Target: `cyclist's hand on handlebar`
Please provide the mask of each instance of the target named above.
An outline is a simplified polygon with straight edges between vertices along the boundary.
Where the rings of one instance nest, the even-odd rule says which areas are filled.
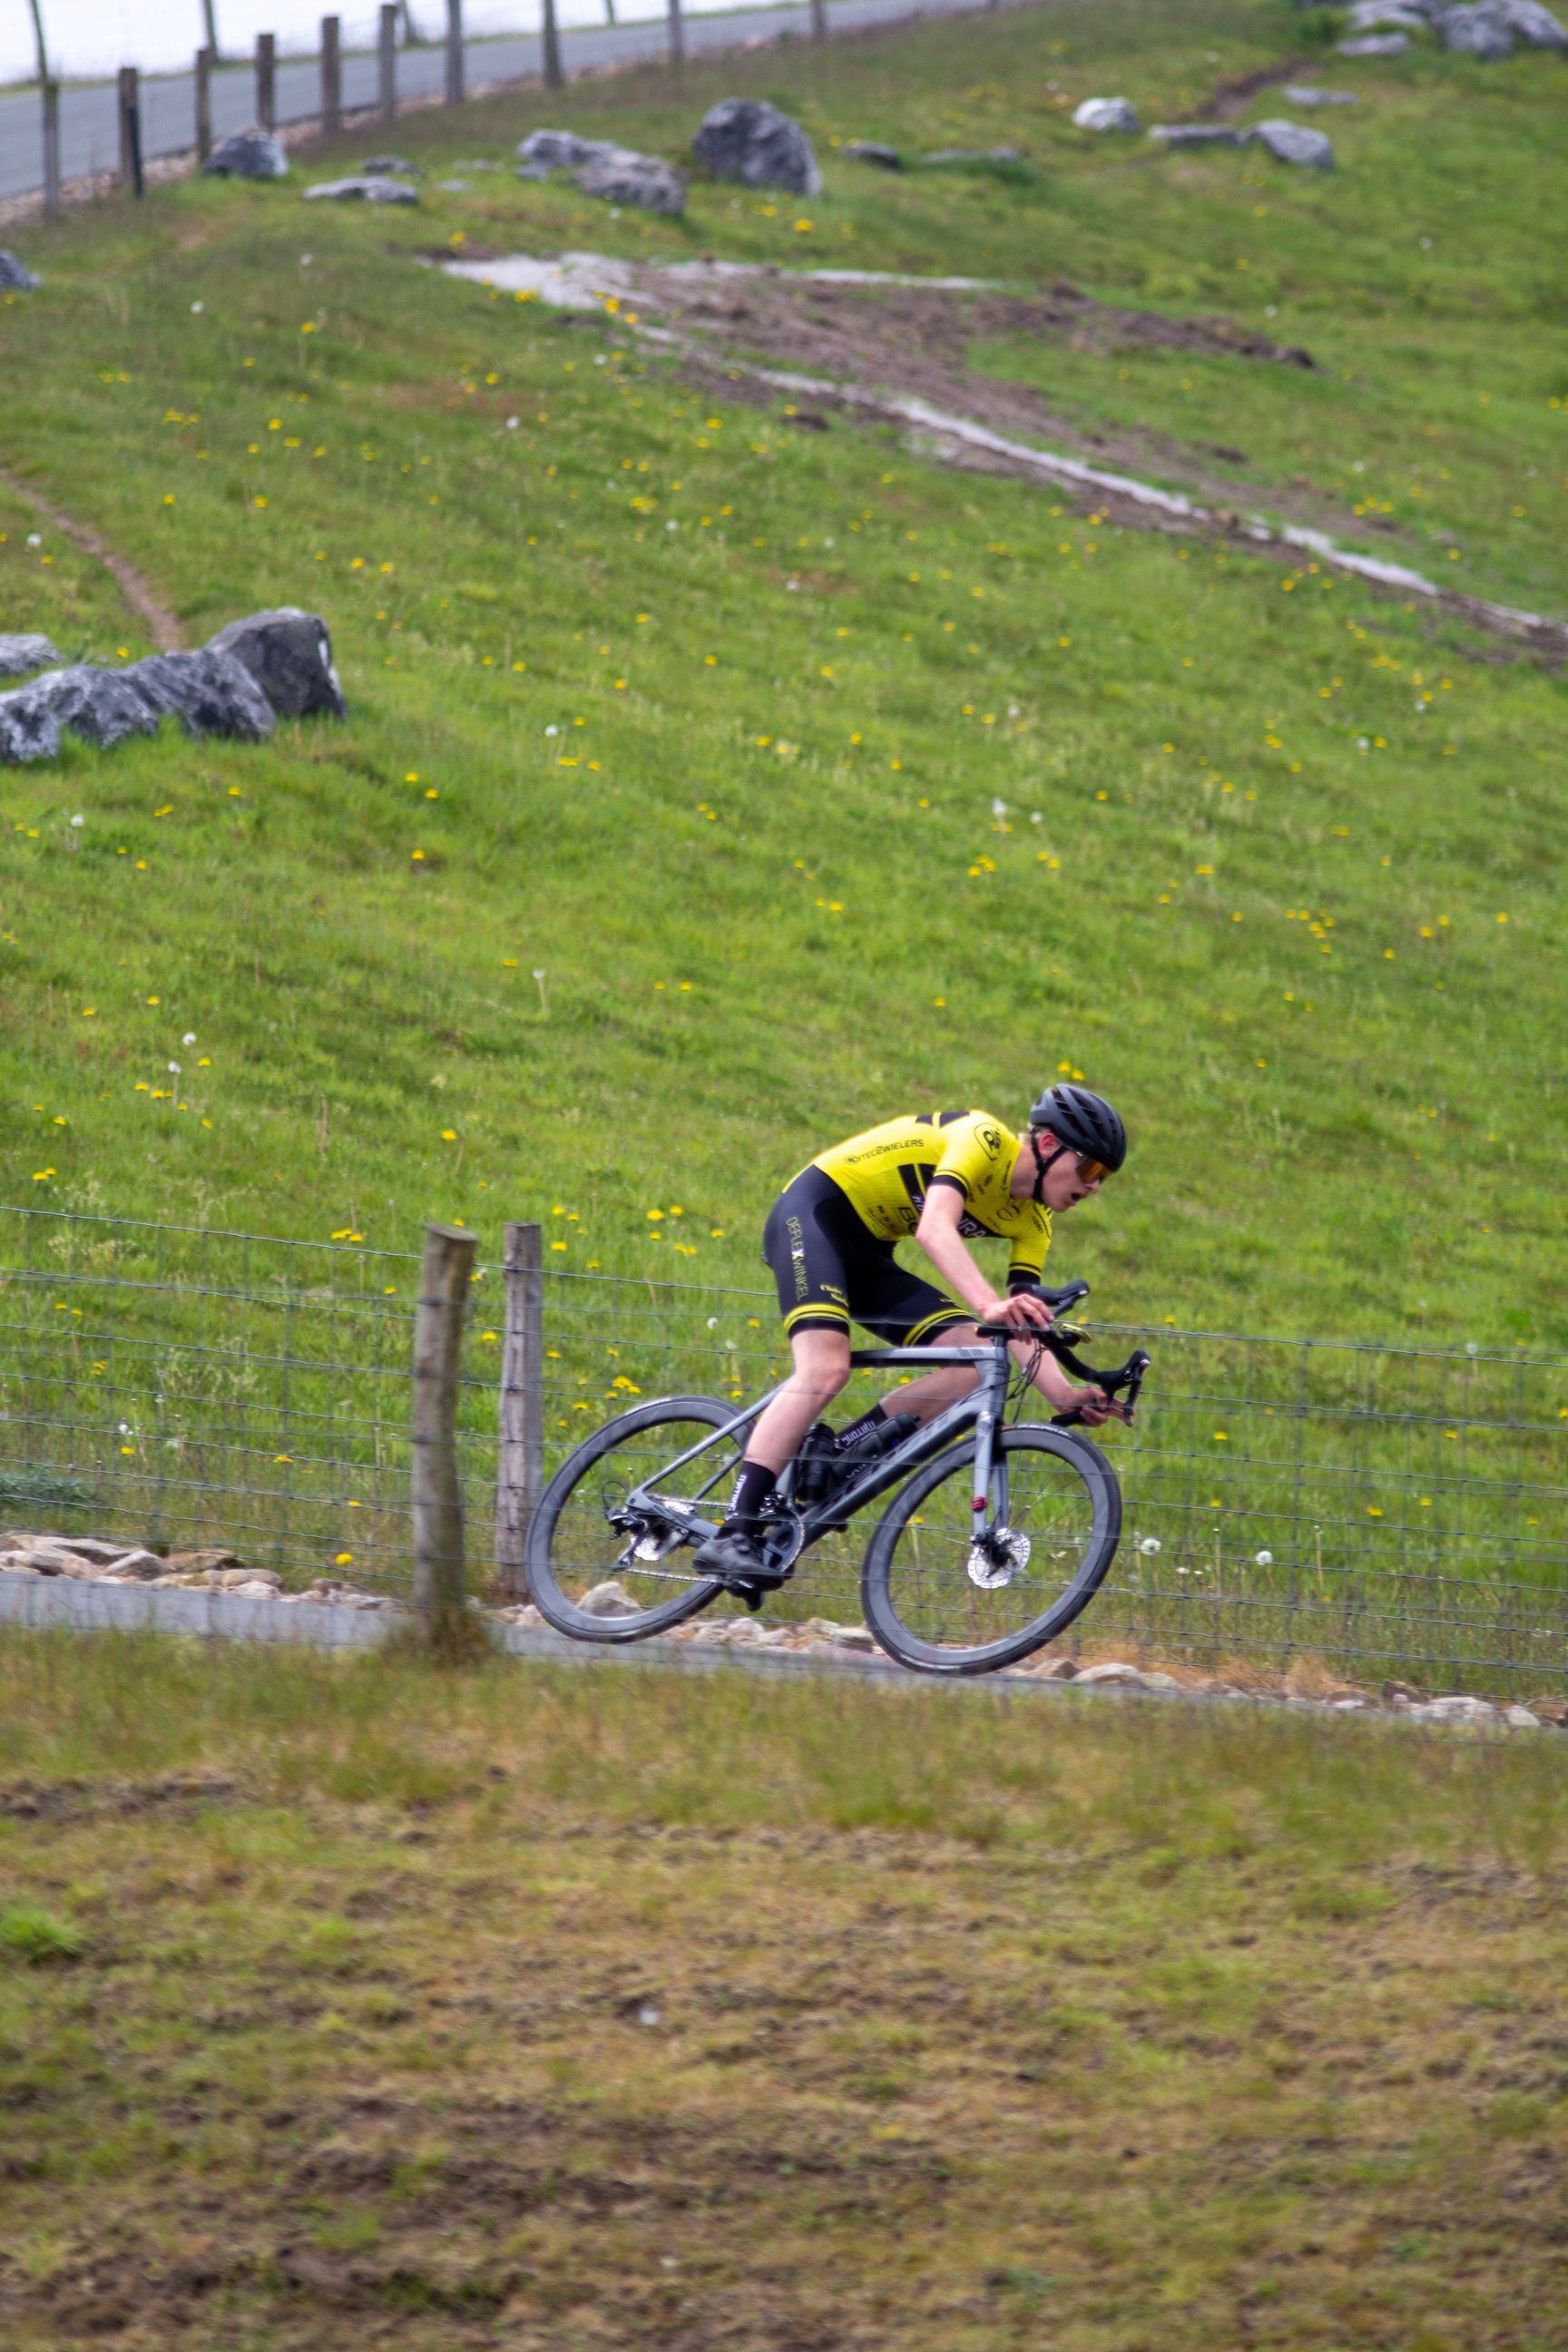
[[[1124,1406],[1118,1401],[1108,1397],[1103,1390],[1093,1388],[1080,1391],[1075,1402],[1084,1425],[1092,1428],[1101,1426],[1108,1419],[1114,1418],[1125,1423],[1128,1417]]]
[[[1033,1329],[1047,1329],[1054,1319],[1052,1308],[1037,1296],[1026,1291],[1013,1294],[992,1308],[984,1319],[992,1323],[1007,1325],[1022,1335]]]

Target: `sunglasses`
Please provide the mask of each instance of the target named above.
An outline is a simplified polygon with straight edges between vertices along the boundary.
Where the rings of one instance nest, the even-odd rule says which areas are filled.
[[[1076,1158],[1076,1170],[1080,1180],[1088,1185],[1103,1180],[1113,1172],[1106,1163],[1092,1158],[1080,1156]]]

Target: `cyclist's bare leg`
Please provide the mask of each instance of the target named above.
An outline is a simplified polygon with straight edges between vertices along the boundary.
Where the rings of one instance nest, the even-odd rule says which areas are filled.
[[[847,1332],[818,1328],[796,1333],[792,1339],[793,1374],[756,1423],[746,1448],[746,1458],[779,1472],[794,1458],[806,1433],[849,1381],[850,1344]]]

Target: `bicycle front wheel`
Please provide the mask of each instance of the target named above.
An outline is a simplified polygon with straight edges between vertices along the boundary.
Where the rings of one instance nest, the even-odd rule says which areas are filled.
[[[1082,1434],[1025,1423],[1005,1431],[994,1461],[992,1507],[1005,1538],[987,1553],[973,1536],[973,1442],[949,1450],[921,1469],[897,1495],[870,1540],[861,1578],[865,1620],[883,1649],[909,1668],[952,1676],[985,1673],[1026,1657],[1069,1625],[1097,1591],[1114,1558],[1121,1534],[1121,1496],[1113,1468],[1100,1449]]]
[[[731,1410],[715,1399],[689,1396],[648,1402],[604,1425],[573,1454],[550,1483],[531,1524],[525,1552],[530,1595],[550,1625],[578,1639],[620,1644],[656,1634],[700,1612],[720,1589],[715,1580],[697,1574],[691,1561],[701,1535],[684,1532],[689,1516],[714,1525],[725,1515],[745,1433],[709,1445],[678,1471],[668,1467],[732,1419]],[[639,1515],[629,1514],[626,1498],[638,1487],[649,1490],[649,1506]]]

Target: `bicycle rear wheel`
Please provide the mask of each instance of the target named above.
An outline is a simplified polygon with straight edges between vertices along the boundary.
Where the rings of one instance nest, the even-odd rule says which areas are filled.
[[[569,1457],[547,1487],[528,1532],[526,1568],[530,1594],[541,1612],[556,1630],[582,1640],[621,1644],[660,1633],[700,1612],[721,1590],[716,1580],[695,1573],[691,1557],[703,1534],[686,1532],[688,1515],[714,1525],[723,1517],[742,1455],[742,1433],[709,1448],[680,1470],[661,1477],[666,1467],[732,1419],[731,1410],[713,1398],[688,1396],[648,1402],[604,1425]],[[616,1582],[631,1609],[607,1614],[581,1605],[597,1586]],[[647,1484],[656,1499],[634,1524],[626,1514],[626,1498],[635,1488]]]
[[[975,1675],[1015,1663],[1042,1646],[1073,1622],[1099,1589],[1114,1558],[1121,1528],[1121,1496],[1113,1468],[1099,1448],[1079,1433],[1024,1423],[1004,1432],[993,1473],[993,1506],[1008,1536],[1000,1559],[988,1558],[974,1542],[973,1507],[974,1444],[967,1441],[924,1465],[897,1495],[871,1538],[861,1576],[865,1620],[883,1648],[910,1669],[949,1675]]]

